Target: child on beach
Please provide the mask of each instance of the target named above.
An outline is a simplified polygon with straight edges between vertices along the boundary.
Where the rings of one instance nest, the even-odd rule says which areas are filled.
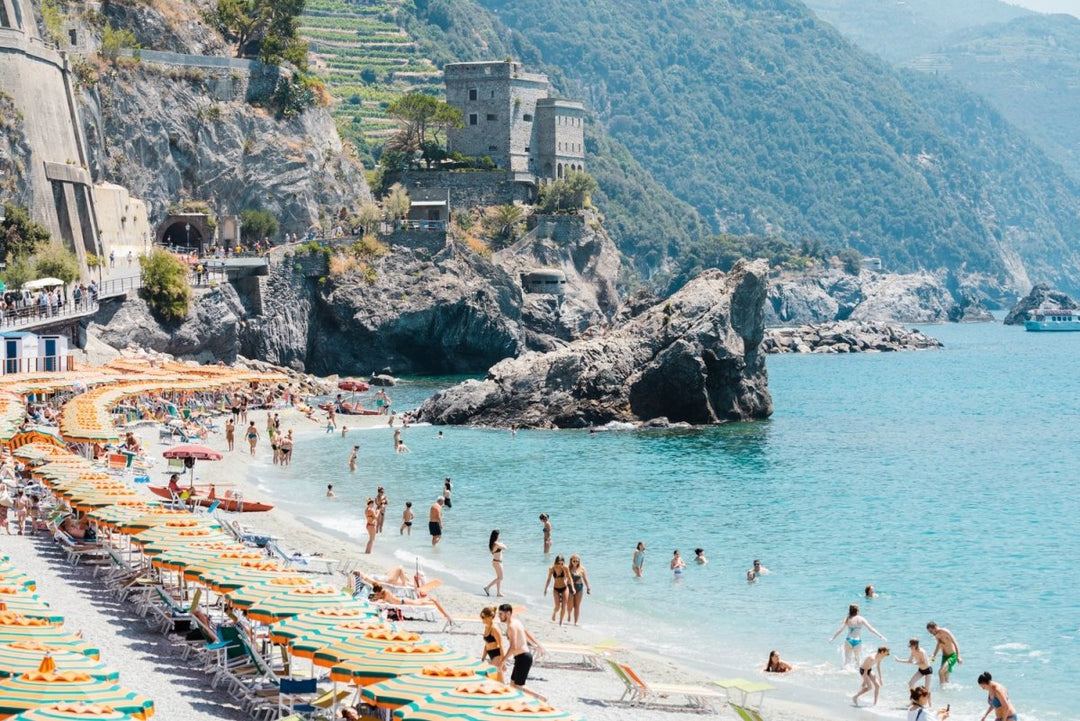
[[[872,689],[874,693],[873,705],[877,704],[880,690],[883,682],[881,667],[881,663],[890,653],[889,648],[883,646],[878,648],[877,652],[863,661],[860,666],[859,672],[862,680],[860,689],[853,697],[853,705],[858,706],[859,697]]]
[[[681,557],[679,551],[675,550],[673,553],[673,557],[670,563],[670,568],[676,577],[681,576],[685,567],[685,562]]]
[[[398,533],[401,535],[405,535],[407,530],[407,535],[411,536],[411,531],[414,515],[412,508],[412,501],[406,502],[402,517],[402,523]]]

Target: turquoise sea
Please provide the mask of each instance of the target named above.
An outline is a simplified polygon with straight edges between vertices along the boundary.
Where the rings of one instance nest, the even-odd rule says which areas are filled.
[[[855,601],[901,659],[912,635],[933,648],[924,624],[931,619],[955,632],[965,660],[947,691],[935,694],[935,705],[952,704],[954,720],[981,716],[986,701],[974,678],[986,669],[1007,686],[1023,721],[1080,718],[1080,694],[1073,676],[1080,639],[1079,439],[1080,334],[1034,334],[996,324],[929,327],[947,346],[941,351],[840,356],[772,356],[767,361],[776,414],[768,421],[697,430],[653,431],[504,431],[446,427],[414,426],[403,432],[411,454],[394,454],[389,427],[303,439],[289,471],[263,466],[254,470],[268,495],[294,514],[339,533],[361,537],[363,500],[383,484],[391,501],[386,535],[376,543],[410,567],[418,557],[428,574],[477,593],[492,576],[486,544],[491,529],[500,528],[504,542],[509,599],[527,605],[537,626],[551,602],[541,596],[549,558],[542,553],[540,511],[551,514],[555,554],[580,553],[594,587],[583,608],[583,624],[599,634],[679,658],[711,675],[757,677],[771,648],[799,667],[781,682],[780,695],[844,707],[859,684],[854,670],[841,668],[840,640],[827,642]],[[427,508],[441,489],[443,476],[452,476],[455,490],[442,544],[432,551],[426,531]],[[900,718],[912,667],[888,661],[879,715]],[[396,409],[410,408],[452,379],[414,380],[390,390]],[[674,548],[689,560],[700,545],[711,562],[675,578],[667,566]],[[412,500],[418,516],[411,540],[396,533],[404,501]],[[639,539],[648,545],[644,578],[633,578],[630,558]],[[755,557],[772,572],[752,585],[744,575]],[[360,444],[360,470],[349,475],[346,460],[353,444]],[[864,585],[873,584],[881,596],[863,600]],[[326,483],[334,483],[338,499],[324,499]]]

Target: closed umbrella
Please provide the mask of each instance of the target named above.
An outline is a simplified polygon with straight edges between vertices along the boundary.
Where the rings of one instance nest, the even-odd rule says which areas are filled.
[[[442,647],[436,644],[388,646],[374,651],[364,658],[346,662],[332,668],[330,675],[332,680],[340,682],[351,682],[360,685],[366,685],[404,674],[421,672],[424,667],[433,665],[450,666],[485,675],[495,672],[493,667],[475,658]]]
[[[509,702],[521,702],[531,698],[517,689],[499,682],[486,681],[467,683],[430,695],[398,708],[393,713],[393,718],[405,721],[415,721],[440,719],[476,713],[483,709],[491,709],[497,705]],[[533,705],[539,706],[539,702],[532,700]]]
[[[431,665],[421,668],[419,672],[400,675],[364,687],[361,692],[364,702],[381,708],[394,709],[436,693],[455,688],[466,683],[485,681],[487,677],[469,669],[446,666]]]
[[[105,705],[74,703],[61,703],[29,710],[8,718],[8,721],[129,721],[137,717],[113,709],[109,706]]]
[[[379,612],[370,608],[341,608],[332,606],[285,619],[270,626],[269,630],[270,640],[278,644],[285,644],[297,639],[307,638],[313,635],[344,633],[346,636],[376,628],[393,628],[392,624],[371,619]]]
[[[150,699],[113,682],[99,681],[82,672],[52,671],[36,671],[0,681],[0,718],[43,706],[49,706],[62,703],[84,702],[110,706],[115,710],[127,713],[138,719],[148,719],[153,715],[154,707]]]
[[[116,681],[119,677],[118,671],[91,657],[74,651],[55,649],[39,641],[18,641],[10,644],[0,645],[0,677],[8,677],[34,671],[40,668],[45,658],[50,657],[53,664],[58,668],[65,671],[78,671],[83,672],[98,680]]]

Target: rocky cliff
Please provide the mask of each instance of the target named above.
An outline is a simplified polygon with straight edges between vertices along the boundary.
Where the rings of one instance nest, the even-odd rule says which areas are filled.
[[[866,271],[853,275],[837,269],[806,273],[784,273],[771,280],[768,296],[766,323],[770,325],[816,324],[849,320],[871,322],[944,322],[948,320],[991,320],[990,315],[967,289],[959,289],[960,301],[956,300],[944,275],[921,272],[909,274],[891,274]]]
[[[1080,307],[1068,294],[1052,288],[1047,284],[1036,284],[1026,297],[1021,299],[1010,311],[1004,320],[1005,325],[1023,325],[1024,321],[1028,319],[1029,312],[1042,307],[1069,309],[1074,309]]]
[[[438,424],[515,425],[527,427],[584,427],[616,421],[635,422],[665,417],[670,421],[700,424],[768,417],[772,411],[762,346],[768,264],[761,260],[752,262],[739,261],[729,274],[708,270],[671,297],[599,336],[580,340],[548,353],[531,352],[493,366],[484,381],[469,381],[435,395],[419,409],[419,418]]]

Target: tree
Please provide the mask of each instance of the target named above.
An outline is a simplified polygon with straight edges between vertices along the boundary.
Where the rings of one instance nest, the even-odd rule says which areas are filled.
[[[277,64],[284,59],[301,68],[307,68],[307,46],[298,36],[299,18],[304,6],[304,0],[218,0],[213,19],[222,33],[234,39],[237,44],[237,57],[258,55],[259,59],[268,64]]]
[[[9,261],[3,273],[3,279],[8,288],[21,288],[23,284],[35,278],[36,273],[25,255],[16,255],[14,259]]]
[[[858,275],[862,268],[862,264],[863,256],[857,250],[850,248],[845,248],[838,251],[837,256],[841,263],[846,273],[853,275]]]
[[[589,202],[590,197],[597,187],[596,180],[584,172],[572,171],[563,178],[547,184],[540,190],[540,207],[545,212],[555,212],[563,210],[584,208]]]
[[[383,206],[389,218],[395,220],[403,218],[407,215],[411,207],[411,200],[406,190],[399,183],[395,183],[391,187],[388,193],[383,200]]]
[[[74,253],[59,244],[49,244],[44,246],[34,258],[34,270],[37,277],[53,277],[68,283],[80,277],[80,269],[78,260]]]
[[[245,209],[240,215],[242,234],[242,240],[253,243],[264,238],[275,238],[280,230],[279,222],[273,214],[267,211],[252,209]]]
[[[367,235],[373,232],[375,226],[383,217],[383,210],[373,201],[368,200],[361,203],[357,210],[355,218],[356,222],[362,229],[362,235]]]
[[[387,142],[387,149],[411,153],[422,149],[427,142],[432,141],[439,145],[439,131],[463,126],[461,110],[424,93],[410,93],[390,103],[386,110],[388,115],[398,121],[400,127],[397,133]]]
[[[520,206],[512,203],[498,206],[491,210],[485,219],[485,224],[494,231],[497,239],[496,250],[504,247],[517,239],[520,225],[526,215],[525,210]]]
[[[3,220],[0,224],[0,260],[5,260],[9,257],[23,256],[28,257],[34,254],[40,246],[50,240],[50,232],[42,225],[30,219],[27,208],[6,202],[3,207]]]
[[[149,255],[140,256],[139,261],[142,273],[143,287],[141,292],[151,309],[167,321],[176,321],[187,317],[192,295],[188,280],[188,269],[175,255],[156,247]]]

